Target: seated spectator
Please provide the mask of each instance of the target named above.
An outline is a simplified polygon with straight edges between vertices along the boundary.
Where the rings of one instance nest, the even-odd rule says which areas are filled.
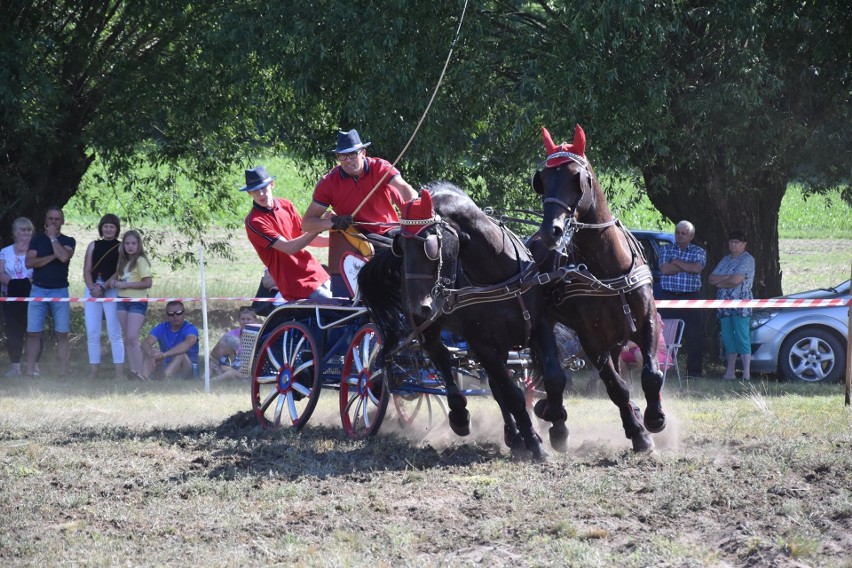
[[[154,327],[147,338],[142,342],[142,351],[144,356],[143,367],[143,374],[132,373],[130,377],[141,380],[147,380],[156,376],[166,378],[178,377],[187,379],[192,378],[198,363],[198,329],[184,320],[185,307],[181,301],[170,301],[166,307],[167,320]]]
[[[239,311],[239,327],[228,331],[215,345],[210,354],[210,378],[215,380],[238,379],[244,378],[240,372],[241,358],[241,350],[240,335],[243,328],[250,324],[258,323],[257,317],[251,306],[242,306]]]

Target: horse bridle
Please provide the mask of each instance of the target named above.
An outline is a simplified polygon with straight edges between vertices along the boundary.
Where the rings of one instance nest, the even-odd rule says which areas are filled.
[[[443,220],[436,214],[432,218],[424,220],[399,220],[402,226],[408,225],[425,226],[416,233],[412,234],[403,230],[398,234],[398,238],[414,239],[423,243],[424,253],[429,260],[437,262],[437,270],[435,274],[419,273],[407,273],[405,278],[418,279],[434,279],[435,283],[430,292],[432,298],[437,299],[445,288],[452,288],[456,283],[457,277],[458,255],[453,258],[453,262],[448,265],[448,270],[444,270],[443,248],[444,232],[452,233],[458,240],[458,233],[450,224]],[[393,254],[398,257],[403,256],[394,244],[392,248]],[[434,226],[434,233],[423,235]]]
[[[612,226],[618,221],[615,217],[603,223],[583,223],[576,219],[576,213],[588,191],[591,195],[592,202],[589,207],[589,211],[597,208],[596,194],[592,190],[594,177],[585,158],[574,153],[565,151],[560,151],[549,155],[543,163],[539,165],[534,176],[544,169],[557,168],[562,165],[547,167],[546,162],[555,158],[567,158],[580,166],[580,194],[575,203],[571,205],[557,197],[549,197],[545,198],[542,191],[542,205],[553,203],[564,209],[567,213],[568,218],[564,232],[563,242],[569,242],[577,230],[584,229],[600,229]],[[535,182],[531,183],[535,191]]]

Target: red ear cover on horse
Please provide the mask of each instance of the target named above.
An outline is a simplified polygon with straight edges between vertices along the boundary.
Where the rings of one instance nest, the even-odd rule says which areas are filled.
[[[542,131],[546,154],[548,157],[557,152],[569,152],[585,158],[586,140],[585,133],[579,124],[576,124],[575,129],[574,140],[572,144],[563,143],[559,146],[554,143],[550,134],[546,128],[542,126]],[[556,158],[546,160],[546,167],[556,167],[570,160],[565,157],[554,157]]]
[[[433,216],[432,203],[431,196],[427,189],[422,189],[419,197],[406,203],[403,208],[402,214],[402,218],[406,220],[422,220],[425,222],[431,220]],[[427,223],[421,225],[404,225],[401,229],[405,232],[413,235],[418,233]]]

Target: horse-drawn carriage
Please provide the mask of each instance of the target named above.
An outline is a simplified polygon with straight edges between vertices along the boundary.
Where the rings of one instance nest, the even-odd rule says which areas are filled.
[[[375,434],[382,424],[388,407],[392,402],[398,424],[405,428],[420,427],[428,433],[447,417],[448,411],[443,399],[447,392],[443,380],[417,343],[413,342],[380,363],[378,356],[384,338],[371,319],[369,309],[356,299],[339,298],[315,301],[296,301],[277,308],[264,323],[247,326],[241,334],[242,351],[248,355],[242,372],[250,379],[252,406],[261,426],[271,428],[290,427],[298,430],[305,426],[316,408],[322,392],[338,392],[341,423],[349,438],[359,439]],[[485,373],[470,355],[465,340],[445,334],[444,339],[453,357],[453,372],[457,381],[465,385],[462,391],[465,396],[490,396]],[[518,381],[528,382],[529,354],[522,351],[515,351],[509,362]]]
[[[567,412],[563,404],[566,379],[553,327],[559,323],[573,328],[619,410],[625,432],[637,452],[655,447],[650,435],[666,427],[660,396],[664,381],[655,358],[657,337],[651,275],[639,245],[611,214],[596,177],[585,157],[585,135],[578,125],[573,144],[555,145],[543,128],[547,158],[534,177],[533,188],[542,196],[543,214],[537,238],[524,243],[478,208],[465,193],[448,183],[430,185],[402,211],[401,230],[392,247],[377,252],[358,274],[362,303],[292,303],[276,310],[261,329],[244,332],[250,364],[253,406],[262,425],[303,427],[315,408],[322,388],[338,388],[341,419],[347,434],[356,439],[377,433],[391,397],[404,423],[412,416],[408,409],[438,408],[458,435],[470,433],[467,395],[491,393],[503,413],[505,442],[513,451],[525,449],[538,459],[547,455],[528,413],[529,399],[518,383],[518,369],[507,365],[513,355],[529,387],[528,369],[532,369],[545,396],[533,406],[539,419],[549,423],[550,445],[558,451],[567,451]],[[638,344],[643,356],[642,385],[647,405],[643,416],[618,372],[618,355],[628,339]],[[445,329],[467,340],[471,352],[446,343]],[[477,389],[464,389],[458,378],[465,373],[478,379]]]

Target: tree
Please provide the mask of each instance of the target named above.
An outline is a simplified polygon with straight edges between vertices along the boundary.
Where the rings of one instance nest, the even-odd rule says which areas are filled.
[[[513,69],[516,99],[535,103],[527,107],[559,133],[569,137],[575,121],[583,123],[591,140],[594,161],[609,167],[628,166],[641,173],[644,188],[659,211],[672,220],[693,219],[708,248],[710,269],[727,251],[727,232],[739,227],[751,235],[749,247],[757,262],[756,297],[767,297],[781,292],[778,252],[778,211],[788,183],[797,178],[816,191],[834,183],[846,183],[846,199],[851,202],[852,146],[850,103],[852,36],[847,3],[799,1],[629,2],[615,0],[596,4],[528,2],[519,10],[516,2],[492,2],[488,14],[495,30],[516,46],[528,46]]]
[[[170,221],[189,237],[202,235],[210,208],[227,207],[233,200],[234,189],[217,184],[217,176],[246,158],[246,141],[263,140],[253,129],[258,109],[245,94],[263,78],[256,73],[243,74],[238,62],[239,48],[230,43],[220,25],[230,5],[220,0],[197,3],[184,0],[96,0],[53,1],[7,0],[0,7],[0,224],[7,237],[13,217],[26,214],[39,226],[44,210],[51,205],[63,206],[75,192],[96,155],[107,169],[100,179],[105,191],[116,183],[130,189],[134,197],[118,212],[126,221],[146,216]],[[190,200],[176,198],[172,187],[176,170],[192,180],[198,189]],[[92,211],[101,213],[96,200],[89,204]]]

